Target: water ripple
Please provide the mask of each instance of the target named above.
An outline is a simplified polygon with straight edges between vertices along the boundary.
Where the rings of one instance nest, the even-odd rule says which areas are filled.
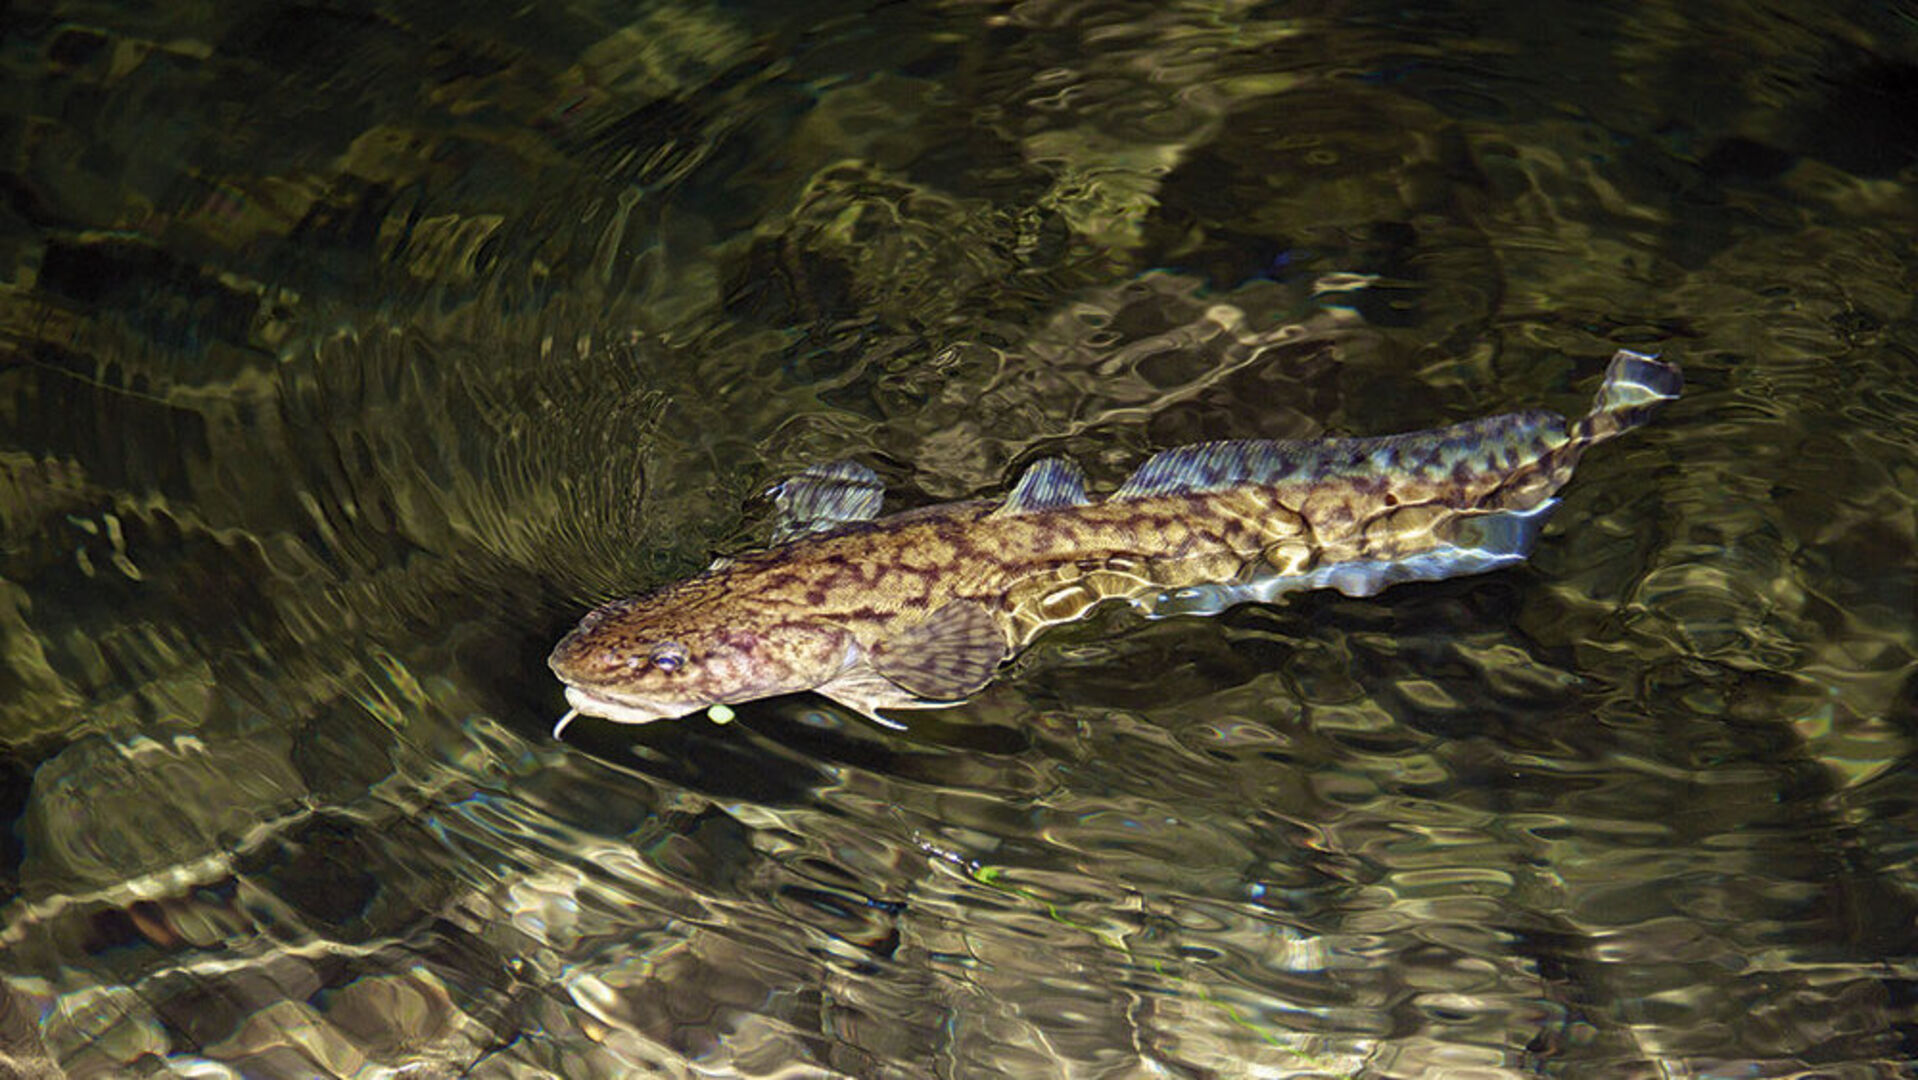
[[[14,27],[0,346],[0,910],[0,1072],[84,1075],[1133,1076],[1900,1075],[1910,1054],[1918,860],[1909,785],[1918,712],[1909,166],[1910,26],[1868,11],[1302,10],[1105,0],[1010,4],[498,8],[218,5],[189,26],[170,10],[55,6]],[[585,605],[678,576],[758,539],[766,485],[809,463],[855,456],[882,472],[894,507],[996,491],[1038,456],[1072,456],[1107,490],[1156,448],[1200,439],[1404,431],[1524,405],[1582,410],[1598,363],[1620,345],[1676,356],[1689,387],[1654,425],[1588,456],[1528,566],[1476,578],[1147,623],[1115,610],[1048,635],[987,693],[888,733],[810,697],[748,705],[732,725],[584,726],[557,745],[544,652]]]

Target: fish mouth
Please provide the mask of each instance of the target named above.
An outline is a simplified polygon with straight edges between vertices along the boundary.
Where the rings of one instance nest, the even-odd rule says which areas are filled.
[[[634,699],[621,699],[570,684],[565,687],[565,696],[570,707],[577,715],[598,717],[622,724],[643,724],[688,715],[705,707],[705,703],[665,703]]]

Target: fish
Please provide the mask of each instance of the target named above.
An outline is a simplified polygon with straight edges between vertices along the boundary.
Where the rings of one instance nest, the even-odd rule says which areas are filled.
[[[1094,499],[1079,465],[1059,457],[1028,465],[1006,497],[943,503],[882,516],[884,485],[869,467],[849,460],[817,465],[772,488],[776,527],[771,545],[717,562],[704,573],[590,610],[548,658],[569,705],[553,735],[581,715],[635,725],[701,712],[722,723],[745,701],[811,691],[890,728],[905,725],[881,713],[961,704],[991,682],[1002,666],[1049,627],[1082,618],[1105,601],[1128,603],[1150,618],[1213,614],[1243,603],[1272,603],[1292,591],[1329,588],[1352,597],[1372,596],[1390,585],[1488,572],[1524,561],[1584,451],[1644,423],[1684,386],[1679,364],[1622,348],[1609,360],[1589,412],[1576,420],[1535,408],[1433,429],[1386,436],[1204,442],[1160,451],[1109,494]]]

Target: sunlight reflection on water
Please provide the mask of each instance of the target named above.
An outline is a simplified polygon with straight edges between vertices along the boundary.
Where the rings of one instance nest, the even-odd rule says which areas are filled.
[[[432,3],[385,11],[256,3],[177,13],[55,6],[15,28],[0,343],[0,857],[0,1071],[39,1076],[1115,1076],[1901,1075],[1914,1049],[1913,611],[1918,609],[1918,391],[1912,388],[1912,29],[1880,14],[1575,9],[1378,11],[1038,1],[1013,5],[600,5],[489,11]],[[811,697],[741,706],[733,724],[576,725],[556,744],[546,650],[584,608],[760,542],[766,485],[810,463],[858,456],[887,479],[891,508],[1001,491],[1018,464],[1061,453],[1108,491],[1154,449],[1198,439],[1393,432],[1527,406],[1580,410],[1602,359],[1618,346],[1670,352],[1690,385],[1655,424],[1588,457],[1529,566],[1357,600],[1322,594],[1149,624],[1116,610],[1052,632],[977,699],[888,733]]]

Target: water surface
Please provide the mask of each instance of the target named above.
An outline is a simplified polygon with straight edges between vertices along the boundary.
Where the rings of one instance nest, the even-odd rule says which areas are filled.
[[[1901,1076],[1918,1050],[1918,665],[1918,321],[1918,19],[1883,5],[1194,3],[115,4],[41,1],[6,13],[0,266],[0,1047],[26,1076],[1640,1077]],[[1679,359],[1690,385],[1653,425],[1587,457],[1530,565],[1481,577],[1149,623],[1115,610],[1049,635],[975,702],[885,732],[813,696],[743,706],[737,722],[549,728],[563,706],[544,653],[592,603],[666,582],[764,535],[764,487],[813,462],[856,456],[886,476],[891,508],[1003,491],[1025,462],[1064,453],[1109,487],[1156,449],[1198,439],[1388,433],[1534,405],[1577,413],[1616,347]]]

